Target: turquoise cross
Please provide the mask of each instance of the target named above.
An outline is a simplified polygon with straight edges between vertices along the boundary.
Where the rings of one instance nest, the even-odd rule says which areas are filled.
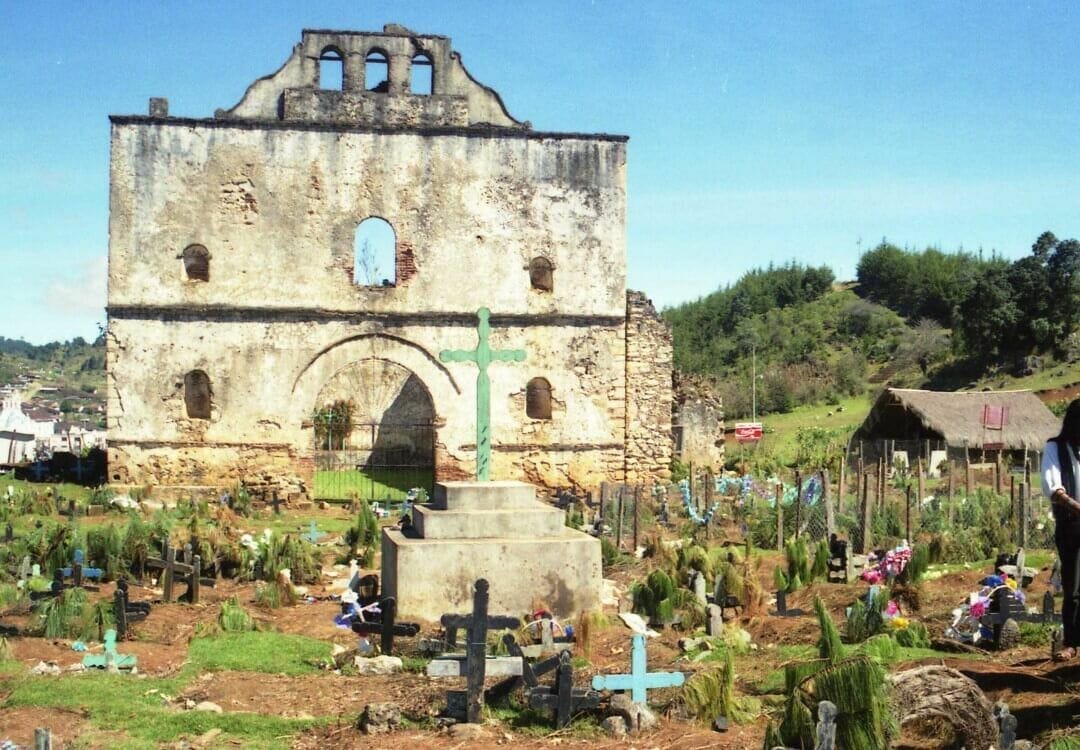
[[[490,310],[482,307],[477,311],[478,323],[477,329],[478,343],[474,350],[443,350],[440,354],[440,360],[444,362],[475,362],[478,368],[477,384],[476,423],[477,434],[476,445],[477,481],[490,481],[491,446],[490,423],[490,381],[487,371],[488,365],[494,361],[524,361],[527,353],[522,350],[491,350],[489,343],[490,326],[489,322]]]
[[[324,535],[317,530],[317,525],[315,520],[311,520],[308,532],[302,535],[301,536],[313,544],[317,544]]]
[[[631,690],[631,698],[636,703],[646,704],[647,690],[656,688],[681,686],[686,678],[682,672],[667,672],[647,673],[645,636],[636,633],[633,637],[631,675],[598,675],[593,677],[592,686],[593,690]]]

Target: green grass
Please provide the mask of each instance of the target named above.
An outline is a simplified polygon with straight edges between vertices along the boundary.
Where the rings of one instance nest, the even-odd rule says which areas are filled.
[[[320,671],[316,664],[329,660],[332,647],[330,643],[302,636],[267,632],[241,632],[196,639],[191,642],[188,654],[189,663],[198,670],[217,671],[229,670],[291,675],[313,674]]]
[[[381,469],[374,473],[358,470],[340,471],[316,471],[314,481],[314,497],[318,499],[347,501],[353,493],[364,499],[402,501],[409,489],[418,486],[425,487],[430,492],[434,476],[432,470],[404,469]]]
[[[217,742],[233,747],[283,750],[290,746],[290,736],[318,723],[311,720],[291,720],[247,713],[221,714],[199,711],[177,711],[166,706],[164,696],[176,697],[193,673],[189,668],[182,675],[167,679],[139,679],[124,675],[101,674],[96,672],[58,677],[26,677],[9,685],[13,690],[0,708],[12,708],[22,706],[75,709],[88,715],[92,727],[99,732],[109,732],[108,747],[120,750],[148,750],[176,740],[181,734],[194,737],[214,728],[224,731]]]
[[[767,415],[759,417],[764,426],[765,433],[760,444],[761,448],[772,452],[786,465],[794,461],[796,454],[795,436],[798,430],[807,427],[819,427],[830,430],[845,429],[855,430],[867,416],[872,405],[869,395],[841,399],[838,405],[821,404],[800,406],[788,413]],[[732,445],[729,450],[729,457],[738,456],[740,448]]]
[[[9,474],[0,478],[0,496],[6,496],[8,486],[12,486],[16,492],[22,491],[33,492],[44,492],[48,488],[52,488],[54,498],[58,495],[68,498],[75,499],[78,505],[85,505],[93,489],[81,485],[69,483],[38,483],[25,480],[15,479]]]

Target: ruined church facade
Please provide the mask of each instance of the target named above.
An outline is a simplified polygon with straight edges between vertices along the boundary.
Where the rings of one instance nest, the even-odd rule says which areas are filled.
[[[347,448],[388,451],[430,462],[437,481],[471,478],[475,470],[477,368],[474,363],[443,361],[442,350],[476,348],[478,308],[491,309],[491,348],[524,350],[526,359],[490,365],[492,478],[525,480],[550,487],[592,487],[602,481],[650,481],[666,477],[671,456],[671,344],[669,331],[644,295],[626,290],[626,136],[539,132],[510,116],[498,94],[471,77],[447,39],[388,25],[381,33],[306,30],[281,69],[251,85],[237,105],[204,120],[169,116],[167,101],[152,98],[148,116],[112,116],[107,360],[110,482],[179,489],[261,486],[311,494],[320,451]],[[389,226],[391,255],[373,277],[357,233],[371,219]],[[349,403],[351,435],[335,438],[319,422],[339,403]]]

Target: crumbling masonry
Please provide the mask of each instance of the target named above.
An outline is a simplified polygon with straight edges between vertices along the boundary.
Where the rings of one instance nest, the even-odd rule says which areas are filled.
[[[526,350],[527,361],[492,366],[493,479],[522,479],[551,487],[666,478],[671,455],[671,344],[669,331],[645,297],[626,290],[626,136],[540,132],[510,116],[496,92],[472,79],[447,39],[388,25],[382,33],[307,30],[281,69],[251,85],[237,105],[206,120],[170,117],[165,99],[151,99],[149,116],[112,116],[108,325],[109,471],[112,483],[190,490],[247,484],[303,493],[312,489],[319,410],[337,399],[355,402],[353,420],[392,448],[431,461],[436,479],[464,479],[474,472],[475,366],[440,362],[439,351],[475,347],[476,309],[491,308],[492,347]],[[368,219],[385,220],[393,234],[389,260],[376,279],[361,275],[357,228]],[[391,440],[391,423],[412,428]]]

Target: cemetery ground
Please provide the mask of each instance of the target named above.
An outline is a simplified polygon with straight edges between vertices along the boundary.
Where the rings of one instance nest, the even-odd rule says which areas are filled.
[[[680,507],[667,528],[654,522],[652,508],[642,510],[640,544],[650,556],[639,557],[606,544],[604,576],[621,591],[620,604],[578,621],[573,656],[575,685],[588,688],[593,675],[628,672],[632,634],[615,613],[632,609],[631,588],[657,569],[687,570],[691,547],[701,547],[714,562],[734,553],[739,571],[748,571],[738,613],[728,610],[724,636],[705,637],[693,606],[681,608],[684,628],[665,626],[648,643],[648,671],[684,671],[687,687],[649,690],[648,702],[661,719],[657,727],[624,739],[610,737],[600,725],[607,711],[583,712],[568,726],[558,730],[549,714],[522,707],[519,693],[484,708],[483,736],[474,740],[436,725],[452,682],[428,677],[417,637],[397,637],[393,651],[403,659],[404,671],[394,674],[358,674],[351,659],[334,658],[335,649],[355,649],[358,636],[334,624],[341,605],[330,597],[345,590],[350,552],[364,556],[364,541],[351,534],[359,514],[343,506],[245,510],[246,516],[210,505],[155,511],[152,493],[143,498],[145,510],[84,515],[87,506],[103,498],[72,487],[52,489],[17,482],[16,502],[0,524],[11,521],[14,542],[0,542],[10,551],[47,541],[44,557],[67,555],[59,529],[99,545],[110,525],[126,540],[134,523],[168,534],[176,547],[196,533],[201,541],[226,548],[229,534],[302,538],[316,521],[318,543],[301,542],[322,566],[304,581],[304,559],[294,561],[293,582],[304,587],[293,604],[273,598],[274,581],[222,579],[201,588],[198,604],[160,603],[163,591],[147,576],[130,584],[130,601],[155,601],[147,617],[131,625],[131,637],[118,641],[117,652],[137,657],[136,674],[81,669],[84,654],[71,648],[79,640],[100,654],[98,631],[106,626],[116,583],[104,580],[88,601],[105,603],[92,616],[61,635],[41,636],[38,617],[14,590],[19,566],[5,557],[0,587],[0,628],[17,630],[0,650],[0,739],[31,747],[35,727],[51,729],[54,748],[250,748],[519,747],[761,748],[770,722],[777,722],[786,711],[785,667],[816,659],[822,630],[813,608],[817,597],[845,635],[847,608],[867,594],[866,582],[828,583],[818,579],[787,594],[787,611],[802,610],[803,616],[779,617],[772,597],[777,567],[787,567],[787,554],[753,547],[749,565],[735,524],[724,522],[725,500],[709,530],[695,526]],[[1018,721],[1018,736],[1058,750],[1080,746],[1080,736],[1067,732],[1080,724],[1080,660],[1058,664],[1050,659],[1050,627],[1024,622],[1019,646],[1003,651],[961,645],[942,637],[955,607],[994,568],[992,558],[932,566],[917,586],[918,610],[909,615],[926,627],[930,644],[891,647],[874,656],[891,675],[918,665],[945,665],[972,679],[991,701],[1004,700]],[[891,746],[912,749],[950,747],[951,730],[931,715],[902,725]],[[401,725],[390,734],[364,735],[356,723],[366,704],[391,701],[402,708]],[[734,692],[715,696],[696,718],[686,692],[704,676],[724,673],[729,655],[733,669]],[[1039,602],[1050,583],[1051,553],[1030,550],[1026,563],[1039,571],[1027,591],[1028,603]],[[76,498],[81,511],[73,531],[70,519],[56,512],[56,494]],[[251,617],[253,627],[233,625],[233,600]],[[715,732],[711,722],[721,710],[730,718],[727,732]],[[439,624],[423,624],[419,638],[438,637]],[[41,664],[54,665],[59,674],[34,674]],[[378,560],[369,557],[364,571],[378,571]],[[718,576],[723,566],[698,564]],[[115,567],[90,557],[87,564]],[[46,573],[30,587],[40,591]]]

